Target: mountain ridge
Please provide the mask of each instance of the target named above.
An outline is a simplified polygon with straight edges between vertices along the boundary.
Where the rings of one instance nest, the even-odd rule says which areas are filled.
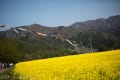
[[[115,15],[117,16],[111,16],[105,19],[103,18],[99,18],[95,20],[90,20],[83,22],[78,22],[74,23],[69,26],[64,26],[50,27],[44,26],[37,24],[33,24],[26,27],[34,31],[40,31],[47,34],[60,34],[65,36],[66,37],[69,33],[69,35],[72,34],[74,35],[71,35],[73,36],[77,34],[78,32],[82,32],[90,30],[108,31],[109,30],[117,27],[118,29],[120,25],[120,15]],[[68,38],[72,37],[70,35],[70,37],[68,37]]]

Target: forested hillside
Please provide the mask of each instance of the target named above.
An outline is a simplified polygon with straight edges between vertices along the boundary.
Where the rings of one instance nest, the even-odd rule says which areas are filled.
[[[120,16],[118,15],[114,16],[113,16],[106,18],[108,19],[101,19],[91,20],[83,22],[77,22],[69,26],[48,27],[42,25],[36,24],[22,26],[16,27],[12,27],[8,30],[4,31],[0,31],[0,60],[7,61],[17,61],[15,62],[22,61],[35,59],[42,58],[47,58],[51,57],[69,55],[79,53],[84,53],[88,52],[101,51],[117,49],[120,49]]]

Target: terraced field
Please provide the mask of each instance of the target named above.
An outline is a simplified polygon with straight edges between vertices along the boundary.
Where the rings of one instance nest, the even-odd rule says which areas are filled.
[[[75,55],[60,57],[45,59],[41,60],[37,60],[25,62],[21,62],[15,65],[14,72],[14,74],[18,76],[19,80],[120,80],[120,50],[112,50],[114,51],[98,52],[94,53],[90,53]]]

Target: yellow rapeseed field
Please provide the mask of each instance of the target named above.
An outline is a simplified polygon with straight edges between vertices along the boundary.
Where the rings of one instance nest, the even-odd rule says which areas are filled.
[[[83,54],[75,55],[60,57],[45,59],[41,60],[37,60],[25,62],[21,62],[16,64],[14,70],[14,75],[18,76],[14,78],[19,78],[19,80],[120,80],[120,50],[112,50],[114,51],[99,52]]]

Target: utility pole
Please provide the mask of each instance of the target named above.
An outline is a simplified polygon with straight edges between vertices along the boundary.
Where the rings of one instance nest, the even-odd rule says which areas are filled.
[[[93,53],[93,48],[91,40],[91,37],[89,37],[90,48],[92,53]]]

